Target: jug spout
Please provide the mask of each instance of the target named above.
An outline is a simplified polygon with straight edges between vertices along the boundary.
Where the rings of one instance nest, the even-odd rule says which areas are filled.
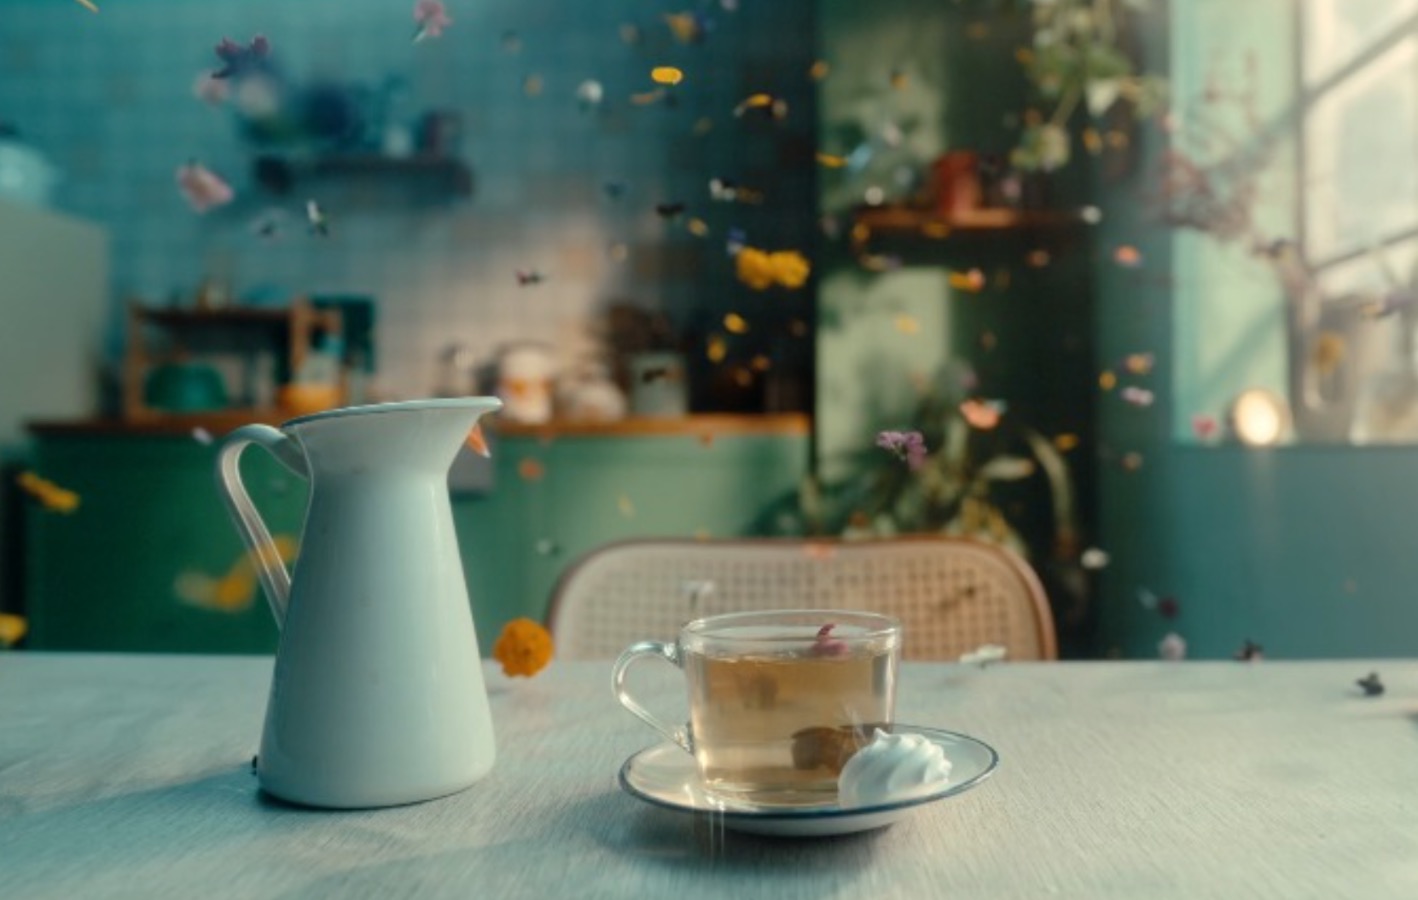
[[[299,442],[311,471],[323,476],[358,475],[402,469],[439,473],[447,471],[470,432],[483,415],[500,410],[503,401],[494,397],[435,398],[338,409],[297,418],[286,422],[281,429]]]

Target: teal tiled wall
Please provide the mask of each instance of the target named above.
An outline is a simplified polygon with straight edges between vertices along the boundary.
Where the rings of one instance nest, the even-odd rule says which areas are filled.
[[[692,5],[712,26],[700,44],[682,44],[673,38],[663,16],[687,10],[639,0],[575,3],[534,0],[448,3],[454,23],[440,39],[413,43],[412,0],[259,0],[219,3],[154,0],[101,1],[99,16],[64,0],[6,0],[0,11],[0,121],[11,121],[65,171],[59,206],[107,225],[112,231],[114,306],[131,295],[155,302],[194,288],[213,268],[228,274],[237,293],[367,293],[380,299],[380,373],[390,389],[409,395],[432,390],[438,350],[457,340],[487,360],[501,343],[529,337],[552,341],[569,357],[591,345],[588,324],[610,300],[663,308],[682,332],[702,339],[730,309],[748,318],[751,330],[730,347],[737,358],[767,352],[780,366],[808,370],[810,338],[787,339],[787,320],[811,316],[810,291],[770,298],[739,287],[723,243],[730,227],[742,228],[751,244],[811,249],[815,226],[814,91],[807,73],[813,58],[813,4],[807,0]],[[464,122],[460,156],[474,169],[475,192],[466,202],[402,198],[393,184],[301,183],[284,201],[263,194],[250,175],[256,148],[243,140],[231,108],[206,106],[192,94],[195,79],[218,64],[211,48],[224,36],[245,41],[258,32],[270,37],[274,58],[297,85],[323,80],[377,87],[390,75],[408,81],[407,116],[432,108],[454,110]],[[174,184],[175,168],[194,157],[230,180],[240,196],[230,207],[199,216],[187,209]],[[630,95],[651,89],[649,70],[671,64],[686,72],[673,104],[634,105]],[[779,124],[733,114],[740,100],[758,91],[785,98],[790,114]],[[716,176],[763,190],[761,205],[714,203],[707,184]],[[299,218],[306,197],[319,199],[331,219],[332,235],[324,241],[306,234]],[[273,204],[297,217],[274,243],[253,233],[253,223]],[[677,202],[709,226],[706,238],[657,216],[654,205]],[[583,111],[574,93],[586,78],[602,81],[606,101],[595,111]],[[537,269],[547,281],[521,288],[517,269]],[[607,181],[625,182],[625,196],[612,201],[602,189]],[[639,43],[622,40],[624,25],[639,29]],[[115,323],[108,346],[115,355],[121,338]],[[540,79],[540,94],[527,94],[528,78]],[[624,243],[623,263],[607,251]]]

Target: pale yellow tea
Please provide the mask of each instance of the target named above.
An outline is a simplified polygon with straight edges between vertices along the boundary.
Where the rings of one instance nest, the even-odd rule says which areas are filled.
[[[817,802],[836,791],[837,777],[847,759],[871,738],[872,727],[892,722],[896,656],[890,646],[859,645],[839,653],[820,653],[821,645],[805,649],[799,648],[770,654],[710,655],[692,651],[685,655],[685,670],[689,682],[692,741],[706,784],[716,792],[746,796],[760,803]]]

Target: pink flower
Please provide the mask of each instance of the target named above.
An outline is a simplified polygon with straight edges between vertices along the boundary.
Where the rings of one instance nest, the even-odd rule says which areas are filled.
[[[841,640],[831,637],[831,633],[835,626],[833,622],[821,627],[817,633],[813,644],[809,651],[810,655],[817,656],[841,656],[846,655],[850,652],[847,644]]]
[[[452,24],[452,20],[448,17],[444,4],[439,0],[417,0],[413,12],[413,17],[418,27],[414,38],[415,42],[430,38],[436,38],[441,36],[443,29]]]
[[[204,213],[209,209],[221,206],[231,202],[234,197],[234,191],[223,179],[197,162],[191,162],[178,168],[176,172],[176,181],[186,200],[195,212]]]
[[[223,61],[223,68],[213,73],[212,78],[223,79],[241,75],[270,55],[270,45],[268,39],[258,33],[246,47],[223,36],[221,41],[215,48],[215,53]]]
[[[917,431],[902,432],[898,431],[882,431],[877,436],[876,445],[887,450],[906,462],[910,470],[916,471],[924,464],[927,452],[922,434]]]

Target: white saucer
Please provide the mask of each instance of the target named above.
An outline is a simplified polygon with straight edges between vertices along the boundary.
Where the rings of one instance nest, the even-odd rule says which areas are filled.
[[[949,780],[932,793],[893,803],[844,809],[832,801],[804,807],[762,807],[709,794],[700,779],[694,758],[669,741],[637,752],[624,763],[618,776],[621,787],[631,795],[651,804],[678,811],[709,814],[724,827],[743,832],[777,836],[810,837],[846,834],[883,827],[904,818],[917,808],[963,792],[985,780],[997,767],[999,756],[993,748],[974,738],[944,730],[896,724],[892,733],[923,735],[941,747],[952,766]]]

